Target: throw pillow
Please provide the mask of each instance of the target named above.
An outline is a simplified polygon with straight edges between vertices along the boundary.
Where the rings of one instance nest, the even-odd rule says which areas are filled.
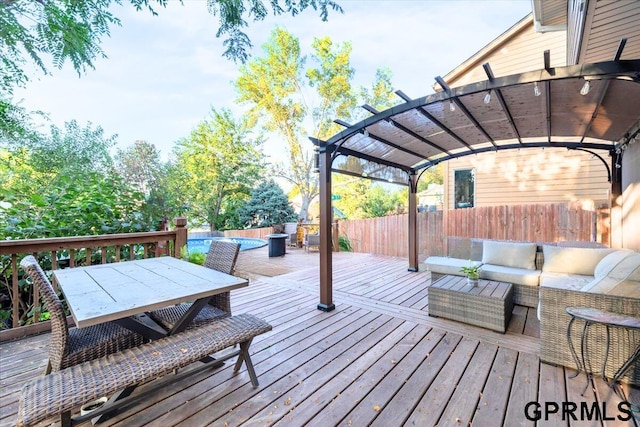
[[[483,247],[482,263],[509,267],[526,269],[531,270],[535,270],[535,259],[537,246],[535,243],[505,242],[484,240]]]
[[[597,264],[607,255],[615,250],[607,248],[582,248],[560,247],[547,245],[543,245],[544,261],[542,272],[573,274],[589,276],[594,276],[594,272]]]

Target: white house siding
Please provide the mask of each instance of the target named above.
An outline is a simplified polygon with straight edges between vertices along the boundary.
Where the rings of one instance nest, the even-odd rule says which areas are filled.
[[[496,77],[504,76],[542,69],[544,65],[543,54],[544,50],[550,50],[551,67],[566,66],[566,31],[549,32],[541,34],[535,32],[531,19],[529,24],[506,40],[486,52],[480,51],[479,56],[472,58],[471,62],[467,64],[468,70],[459,75],[460,67],[443,78],[451,88],[485,80],[488,78],[482,66],[483,62],[488,62],[493,72]]]
[[[597,207],[608,204],[610,185],[607,180],[607,172],[605,166],[598,158],[594,158],[588,153],[563,149],[546,148],[546,149],[528,149],[479,154],[445,162],[444,183],[446,190],[445,203],[448,208],[453,210],[454,170],[475,168],[475,206],[509,205],[520,204],[555,203],[574,201],[583,201],[589,205]],[[598,152],[606,161],[611,162],[607,153]]]
[[[618,46],[620,39],[624,37],[628,39],[624,50],[621,59],[640,59],[640,1],[622,0],[615,1],[609,0],[589,1],[589,9],[586,20],[585,30],[582,42],[579,63],[588,63],[612,60]]]

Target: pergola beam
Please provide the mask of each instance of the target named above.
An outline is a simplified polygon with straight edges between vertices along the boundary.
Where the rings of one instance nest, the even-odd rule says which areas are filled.
[[[521,137],[519,132],[515,124],[514,120],[501,91],[501,89],[497,88],[494,91],[503,112],[507,118],[512,130],[516,136],[519,142],[522,143]],[[490,63],[484,63],[483,67],[490,80],[494,80],[494,76],[489,64]],[[494,146],[496,145],[492,139],[492,143]]]

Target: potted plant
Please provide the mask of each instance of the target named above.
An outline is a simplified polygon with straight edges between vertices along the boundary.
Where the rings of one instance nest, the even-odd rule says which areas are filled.
[[[474,287],[478,285],[478,281],[481,268],[482,264],[472,264],[472,265],[460,268],[460,272],[464,273],[467,278],[467,284]]]

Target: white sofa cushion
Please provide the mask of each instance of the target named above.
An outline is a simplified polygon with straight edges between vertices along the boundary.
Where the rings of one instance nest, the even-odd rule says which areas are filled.
[[[489,264],[484,264],[480,272],[480,277],[484,279],[515,284],[533,286],[537,287],[539,282],[540,270],[535,270],[501,266]]]
[[[594,276],[594,272],[597,265],[604,257],[615,250],[607,248],[582,248],[560,247],[547,245],[543,245],[544,263],[541,271],[551,273],[564,273],[572,275]]]
[[[463,275],[460,269],[467,266],[481,264],[477,261],[472,261],[455,258],[432,256],[426,259],[425,263],[428,269],[433,273],[454,275],[461,276]]]
[[[586,285],[594,280],[594,276],[579,275],[560,273],[549,273],[543,271],[540,275],[540,286],[571,290],[581,290]]]
[[[482,263],[486,264],[532,270],[535,270],[535,260],[537,245],[534,243],[523,243],[509,242],[491,241],[487,240],[483,242],[483,248]]]
[[[626,258],[630,256],[634,255],[635,252],[628,250],[623,249],[621,250],[617,250],[605,256],[596,266],[594,272],[594,276],[597,278],[601,278],[608,275],[610,272]]]

